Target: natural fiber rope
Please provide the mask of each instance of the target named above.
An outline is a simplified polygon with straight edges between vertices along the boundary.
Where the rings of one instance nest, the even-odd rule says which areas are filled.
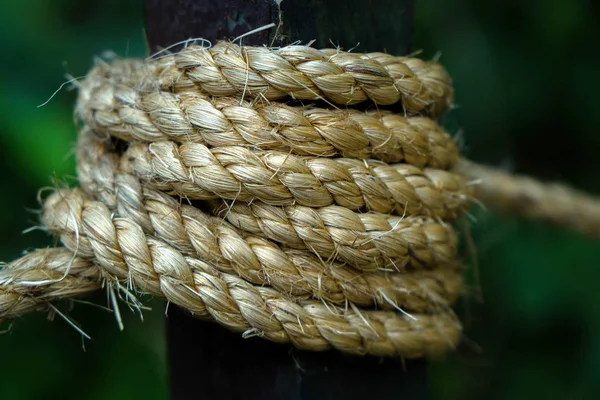
[[[117,160],[116,154],[110,151],[110,144],[94,136],[90,130],[83,134],[78,153],[80,165],[95,165],[99,167],[92,170],[79,170],[79,176],[86,182],[96,184],[84,185],[88,193],[77,190],[63,190],[49,197],[44,206],[42,221],[49,230],[59,235],[66,245],[90,256],[95,252],[85,241],[75,235],[86,231],[86,216],[91,207],[101,208],[107,217],[107,210],[118,210],[119,216],[135,222],[147,234],[152,234],[189,256],[196,256],[206,261],[214,262],[216,268],[224,272],[234,272],[253,283],[267,284],[296,296],[310,294],[317,295],[337,304],[343,304],[346,298],[361,304],[384,301],[378,294],[387,287],[392,291],[384,296],[392,299],[414,293],[391,293],[398,288],[394,283],[417,276],[436,279],[437,271],[408,271],[403,274],[390,274],[383,271],[364,273],[334,261],[325,263],[311,252],[276,246],[270,240],[238,231],[219,218],[210,216],[193,206],[181,205],[176,199],[148,187],[142,187],[134,176],[122,172],[113,160]],[[438,281],[442,288],[436,291],[436,296],[446,297],[446,291],[454,299],[460,290],[460,281],[457,269],[450,262],[441,273],[453,275],[455,279]],[[103,202],[91,202],[89,198],[100,192],[113,195],[104,197]],[[93,228],[91,235],[105,235],[106,229]],[[353,293],[363,292],[367,295],[361,301]],[[99,218],[90,216],[89,224],[98,224]],[[349,252],[359,246],[366,246],[358,243],[348,247]],[[73,213],[82,217],[69,218]],[[348,290],[343,297],[339,291]],[[87,163],[96,156],[96,161]]]
[[[402,102],[407,112],[437,115],[447,109],[453,103],[453,91],[450,78],[442,66],[434,62],[426,62],[416,58],[398,57],[383,53],[358,54],[331,49],[318,50],[307,46],[288,46],[277,49],[247,46],[241,47],[229,42],[221,42],[209,49],[201,46],[190,46],[175,55],[164,56],[142,71],[134,71],[133,78],[141,89],[185,90],[198,87],[205,93],[215,97],[241,96],[258,97],[269,101],[289,97],[300,100],[323,100],[343,105],[353,105],[370,100],[379,105],[387,105]],[[121,72],[127,73],[138,66],[130,64],[118,67]]]
[[[501,212],[526,216],[532,218],[544,220],[559,226],[577,231],[595,238],[600,237],[600,201],[596,198],[558,183],[543,183],[529,177],[515,175],[467,161],[463,160],[455,166],[455,171],[476,182],[476,196],[484,204]]]
[[[356,54],[294,45],[278,49],[239,46],[223,42],[210,49],[194,46],[147,62],[123,60],[97,66],[80,84],[76,113],[83,122],[77,148],[79,189],[59,189],[43,202],[42,226],[61,239],[64,248],[38,250],[0,269],[0,318],[13,318],[63,299],[81,295],[107,285],[123,288],[123,284],[168,300],[199,317],[215,320],[229,329],[310,350],[336,349],[356,354],[414,357],[439,355],[458,342],[462,330],[450,307],[463,290],[456,235],[450,224],[467,211],[472,195],[471,168],[466,168],[451,137],[431,119],[452,105],[453,93],[449,77],[439,64],[378,53]],[[377,108],[359,111],[346,106],[367,101],[382,106],[400,102],[406,113],[401,115]],[[297,104],[297,100],[323,100],[330,107]],[[272,102],[282,98],[296,99],[290,103]]]

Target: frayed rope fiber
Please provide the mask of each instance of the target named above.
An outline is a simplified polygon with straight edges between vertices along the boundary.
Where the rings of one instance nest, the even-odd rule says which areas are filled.
[[[80,296],[102,288],[131,289],[166,299],[200,318],[210,319],[236,332],[317,351],[334,348],[351,354],[412,357],[437,356],[458,344],[462,327],[450,307],[462,292],[461,264],[452,222],[466,214],[474,195],[486,200],[501,192],[504,206],[515,203],[522,180],[485,179],[492,173],[461,160],[454,139],[432,119],[453,105],[453,90],[449,76],[438,63],[380,53],[361,54],[296,45],[280,48],[244,47],[223,41],[211,48],[195,46],[148,60],[121,60],[97,65],[80,83],[76,115],[82,122],[77,147],[78,189],[58,189],[43,202],[42,223],[45,229],[60,239],[64,247],[36,250],[0,269],[0,319],[12,319],[31,311],[49,309],[55,301]],[[546,219],[596,234],[600,223],[598,203],[578,195],[575,201],[594,217],[572,225],[558,217]],[[552,215],[552,199],[544,195],[546,187],[536,182],[527,206],[515,209],[531,215],[536,203],[550,204],[541,217]],[[405,110],[401,115],[381,107],[397,103]],[[562,191],[561,208],[568,209],[569,191]]]

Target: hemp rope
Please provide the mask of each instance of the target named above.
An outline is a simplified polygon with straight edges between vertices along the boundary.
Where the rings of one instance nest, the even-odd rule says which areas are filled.
[[[546,184],[525,176],[516,176],[484,166],[475,164],[466,160],[461,160],[455,167],[455,171],[478,182],[475,195],[485,205],[505,213],[527,216],[531,218],[544,220],[558,226],[574,230],[595,238],[600,238],[600,201],[596,198],[558,183]]]
[[[211,319],[247,337],[256,336],[310,350],[334,348],[348,353],[411,357],[438,356],[459,342],[462,327],[450,307],[462,292],[461,267],[452,222],[467,212],[474,193],[487,201],[510,205],[518,198],[530,200],[516,211],[547,218],[552,215],[552,205],[534,214],[536,203],[552,204],[545,186],[536,183],[530,191],[521,183],[465,163],[450,135],[431,119],[450,107],[454,98],[450,79],[440,64],[379,53],[359,54],[297,46],[279,48],[241,47],[223,41],[210,49],[194,46],[150,60],[120,60],[96,66],[79,85],[76,113],[83,123],[77,144],[78,189],[58,189],[43,202],[42,223],[46,230],[60,239],[64,247],[36,250],[0,269],[0,319],[12,319],[31,311],[47,309],[54,301],[83,295],[103,287],[130,288],[166,299],[200,318]],[[570,225],[589,233],[599,232],[599,203],[577,197],[576,202],[597,219],[579,219]],[[358,111],[347,106],[369,101],[379,106],[401,103],[405,115],[377,108]],[[553,220],[574,219],[569,209],[570,194],[563,191],[562,213]],[[299,104],[297,100],[324,101],[330,108]],[[482,178],[484,183],[474,188],[471,180]],[[287,104],[273,101],[292,98]]]

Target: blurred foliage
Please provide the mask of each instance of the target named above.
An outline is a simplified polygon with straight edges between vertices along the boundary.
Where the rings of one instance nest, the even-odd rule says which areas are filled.
[[[594,76],[600,65],[598,42],[600,27],[597,23],[600,3],[591,1],[534,0],[526,2],[513,0],[499,2],[418,0],[416,47],[424,50],[424,56],[434,56],[438,50],[455,83],[458,107],[446,117],[445,124],[455,130],[461,129],[465,154],[472,159],[549,180],[562,181],[600,195],[598,150],[600,145],[599,79]],[[431,395],[438,399],[597,398],[600,394],[600,293],[596,285],[600,278],[600,247],[599,242],[546,225],[479,212],[471,230],[477,251],[479,279],[472,279],[472,295],[462,307],[467,339],[459,352],[432,367]],[[476,300],[479,289],[483,294],[483,303]]]
[[[39,108],[64,81],[86,74],[95,56],[109,50],[121,55],[144,56],[145,50],[141,2],[116,0],[96,2],[65,0],[56,1],[22,0],[0,2],[0,35],[3,49],[0,70],[0,146],[2,169],[0,189],[4,195],[0,197],[0,222],[2,239],[0,243],[0,260],[16,259],[25,249],[47,246],[53,243],[43,232],[33,232],[22,236],[23,231],[38,222],[36,194],[39,188],[75,182],[73,150],[76,134],[72,113],[75,91],[63,90],[44,106]],[[57,316],[49,323],[43,315],[30,315],[14,322],[11,331],[0,337],[0,399],[74,399],[167,398],[165,339],[163,320],[164,305],[160,302],[152,302],[153,312],[144,312],[144,323],[124,305],[120,305],[126,330],[120,333],[112,314],[96,307],[78,303],[60,305],[93,339],[83,343],[80,335]],[[108,304],[102,293],[88,301],[103,305]]]
[[[473,159],[550,180],[559,180],[599,195],[600,101],[600,82],[596,74],[600,66],[598,46],[600,5],[594,1],[532,0],[506,0],[501,2],[417,0],[417,27],[415,47],[431,58],[438,52],[454,79],[459,107],[445,117],[444,124],[461,135],[464,153]],[[600,390],[600,253],[598,242],[553,227],[475,210],[476,221],[469,229],[475,243],[477,264],[471,261],[469,294],[458,308],[466,324],[465,341],[456,353],[431,365],[430,394],[433,399],[598,398]],[[73,91],[62,90],[46,105],[37,109],[66,80],[86,74],[94,56],[109,50],[124,56],[145,56],[141,1],[20,0],[0,2],[0,35],[3,49],[0,67],[0,146],[2,169],[0,187],[1,260],[17,258],[23,250],[52,244],[45,234],[35,231],[22,236],[21,232],[37,223],[36,190],[66,181],[73,183],[74,165],[72,150],[76,135],[72,119]],[[61,306],[93,339],[82,344],[81,336],[59,318],[49,323],[43,315],[30,315],[15,322],[10,332],[0,337],[0,397],[8,399],[69,398],[77,399],[166,398],[167,378],[162,302],[151,302],[154,311],[144,312],[144,322],[122,305],[125,332],[119,332],[113,316],[102,309],[79,303]],[[106,305],[103,294],[89,300]]]

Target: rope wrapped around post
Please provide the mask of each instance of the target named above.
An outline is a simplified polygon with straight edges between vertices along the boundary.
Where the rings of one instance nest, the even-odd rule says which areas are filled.
[[[473,197],[473,186],[453,138],[432,119],[452,105],[453,93],[450,78],[438,63],[378,53],[360,54],[295,45],[281,48],[245,47],[222,41],[212,48],[193,46],[149,60],[120,60],[96,66],[80,83],[76,114],[82,122],[77,148],[78,188],[59,188],[43,201],[42,226],[61,240],[63,247],[34,251],[0,269],[0,319],[8,319],[48,307],[52,302],[89,293],[106,285],[127,284],[142,292],[161,297],[198,317],[213,320],[234,331],[316,351],[334,348],[347,353],[410,358],[439,355],[458,344],[462,327],[450,308],[462,291],[461,264],[452,222],[466,213]],[[380,107],[400,102],[405,112],[400,115]],[[368,105],[360,109],[349,106],[361,103]]]

